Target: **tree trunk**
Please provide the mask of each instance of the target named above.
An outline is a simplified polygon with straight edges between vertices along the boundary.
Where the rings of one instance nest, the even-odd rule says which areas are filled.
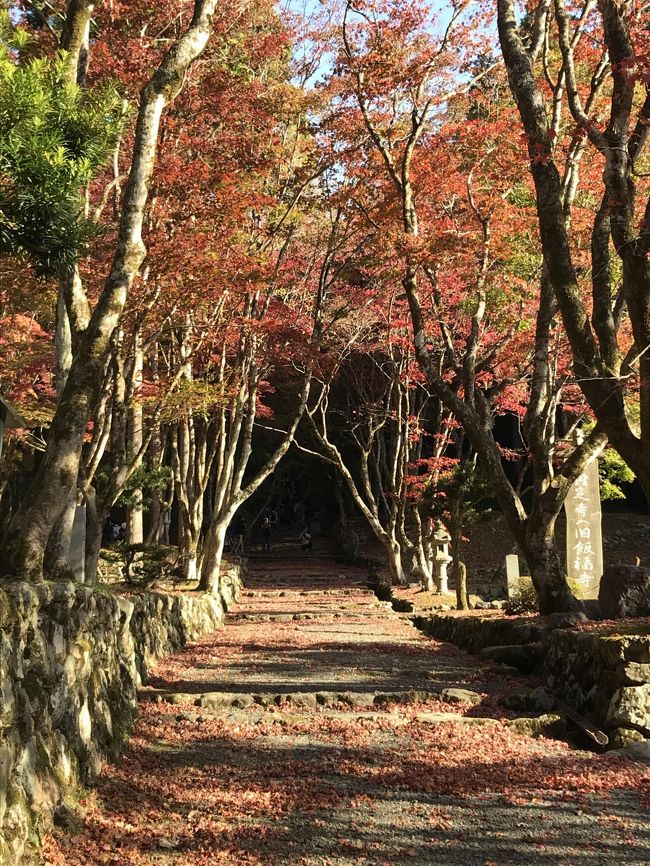
[[[91,583],[96,582],[97,578],[104,524],[108,516],[109,511],[98,510],[94,496],[86,496],[86,528],[85,551],[85,568],[86,582]]]
[[[384,541],[384,545],[387,555],[387,561],[392,585],[408,586],[409,581],[403,567],[401,548],[397,540],[388,538]]]
[[[555,540],[555,527],[556,515],[544,514],[533,514],[528,522],[526,534],[522,546],[525,557],[530,570],[534,587],[537,595],[540,613],[544,615],[557,612],[575,611],[579,609],[579,604],[572,594],[567,583],[565,570],[562,564]]]
[[[196,540],[191,540],[184,548],[183,558],[184,560],[184,569],[186,581],[193,582],[197,580],[199,576],[199,565],[198,546]]]
[[[30,581],[37,581],[43,578],[44,554],[51,531],[76,484],[82,441],[87,422],[89,401],[94,390],[86,375],[93,369],[89,363],[85,371],[71,371],[69,379],[70,390],[75,392],[75,398],[57,410],[50,432],[47,450],[35,478],[6,534],[1,551],[3,575]],[[100,376],[91,376],[95,382]]]
[[[49,537],[45,553],[44,568],[45,576],[52,581],[69,577],[69,553],[76,506],[76,492],[73,490],[68,497],[64,508]],[[62,285],[59,289],[56,314],[55,353],[55,382],[57,398],[57,404],[60,402],[71,366],[73,355],[72,331],[65,301],[65,290]],[[67,273],[61,279],[69,279],[71,274]]]
[[[199,554],[201,521],[198,522],[198,526],[190,519],[190,515],[181,508],[181,531],[179,547],[179,552],[184,563],[184,570],[185,578],[188,582],[197,580],[199,576]]]
[[[204,592],[215,593],[219,592],[219,584],[220,570],[226,534],[232,515],[228,514],[228,516],[213,524],[210,528],[206,537],[204,549],[200,580],[198,588]]]
[[[174,496],[173,479],[171,480],[172,487],[170,491],[163,497],[158,489],[153,490],[150,506],[148,512],[148,528],[146,539],[146,544],[165,543],[164,520],[165,513],[172,505]],[[164,466],[163,444],[160,425],[156,424],[149,448],[149,457],[152,465],[158,468]]]
[[[134,340],[134,351],[132,381],[133,402],[129,410],[129,420],[128,429],[132,454],[138,454],[143,444],[143,413],[140,393],[142,384],[143,364],[142,340],[140,334],[136,333]],[[135,501],[133,505],[129,506],[127,516],[127,537],[130,544],[141,544],[143,540],[143,520],[142,489],[132,490],[132,495]]]
[[[421,578],[422,591],[431,593],[435,591],[435,588],[432,573],[427,573],[423,572]]]
[[[86,525],[85,560],[86,582],[93,583],[97,581],[99,566],[99,561],[101,550],[102,530],[101,526],[90,525],[87,520]]]
[[[457,610],[469,610],[469,601],[467,583],[467,569],[462,557],[461,549],[462,527],[454,524],[451,529],[451,541],[450,545],[452,560],[452,571],[455,583]]]
[[[56,315],[55,354],[55,384],[58,404],[61,400],[73,358],[73,336],[71,322],[66,303],[66,297],[74,300],[74,322],[77,329],[87,328],[90,313],[77,267],[65,269],[60,279]],[[83,86],[87,70],[88,60],[90,21],[94,8],[93,0],[69,0],[61,37],[61,48],[67,52],[67,75],[70,83]],[[77,502],[74,488],[67,499],[63,510],[50,535],[46,548],[44,562],[44,572],[47,579],[56,580],[70,578],[69,555]]]
[[[469,601],[467,583],[467,569],[463,560],[460,558],[454,561],[454,572],[456,587],[456,601],[458,610],[469,610]]]
[[[469,602],[467,584],[467,569],[462,557],[463,505],[463,487],[461,483],[451,506],[451,518],[449,527],[452,564],[452,571],[455,582],[457,606],[457,610],[469,610]]]
[[[44,560],[44,574],[48,580],[71,579],[72,573],[69,567],[69,555],[73,526],[77,504],[75,495],[73,492],[68,498],[64,508],[49,537],[46,548]]]

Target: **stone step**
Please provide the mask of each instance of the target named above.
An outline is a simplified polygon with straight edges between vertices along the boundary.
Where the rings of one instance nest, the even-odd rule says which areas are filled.
[[[267,598],[271,599],[279,597],[296,598],[306,598],[308,601],[311,596],[354,596],[363,600],[376,600],[374,594],[368,589],[367,585],[364,584],[359,587],[365,591],[361,594],[358,589],[335,589],[295,590],[281,590],[247,589],[241,593],[241,598],[256,598],[262,601]],[[381,604],[391,604],[386,601]],[[250,581],[246,586],[251,586]]]
[[[348,619],[352,618],[357,619],[372,617],[376,619],[378,615],[378,611],[366,611],[352,610],[348,612],[339,610],[337,611],[330,610],[328,611],[322,611],[306,613],[302,612],[274,614],[268,614],[261,612],[250,613],[240,612],[231,614],[230,619],[232,621],[283,622],[298,621],[310,621],[329,618],[338,619],[344,618]]]
[[[346,722],[356,722],[364,720],[386,724],[392,727],[400,727],[414,722],[432,726],[454,724],[466,727],[495,727],[503,725],[522,735],[535,738],[563,739],[566,733],[566,725],[560,716],[549,714],[538,717],[526,717],[504,720],[487,717],[468,716],[450,712],[423,712],[408,716],[401,715],[397,706],[393,705],[388,711],[344,710],[326,706],[318,706],[318,718],[328,718]],[[275,723],[281,726],[308,724],[314,720],[313,712],[302,712],[306,707],[296,707],[296,711],[285,704],[278,707],[279,711],[271,713],[260,708],[230,707],[217,712],[204,707],[197,711],[183,711],[169,717],[179,721],[194,723],[215,720],[250,724]],[[631,756],[650,763],[650,752],[647,748],[648,742],[633,744],[644,748],[640,756]]]
[[[299,708],[334,707],[343,704],[350,706],[379,708],[394,705],[405,705],[435,701],[471,706],[481,703],[482,699],[479,694],[462,688],[446,687],[436,690],[414,689],[400,692],[356,691],[300,691],[268,693],[223,691],[215,691],[200,693],[174,692],[161,689],[141,689],[139,696],[141,700],[150,700],[175,704],[190,704],[210,709],[233,708],[244,709],[255,705],[266,706],[289,706]]]

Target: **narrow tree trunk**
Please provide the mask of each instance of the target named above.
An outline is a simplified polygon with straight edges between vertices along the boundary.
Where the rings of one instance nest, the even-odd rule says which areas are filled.
[[[143,446],[143,415],[140,390],[142,385],[143,365],[143,359],[142,342],[140,334],[136,333],[134,343],[133,375],[133,385],[132,389],[134,400],[129,410],[129,434],[132,453],[137,454]],[[143,540],[143,512],[142,497],[144,491],[140,488],[133,491],[134,504],[129,506],[127,516],[127,536],[130,544],[141,544]]]
[[[89,525],[87,520],[86,525],[85,558],[86,580],[89,583],[93,583],[97,580],[99,568],[99,560],[101,552],[102,527],[93,524]]]
[[[454,565],[454,571],[456,587],[456,601],[458,610],[469,610],[469,601],[467,583],[467,570],[465,562],[459,558]]]
[[[462,484],[453,499],[451,506],[451,518],[449,528],[451,538],[450,545],[452,560],[452,571],[455,582],[457,610],[469,610],[469,604],[467,581],[467,570],[462,555],[463,509],[463,493]]]
[[[409,580],[403,568],[401,548],[397,540],[387,537],[384,543],[387,556],[387,562],[392,584],[397,585],[404,586],[408,585]]]
[[[455,585],[457,608],[459,610],[469,610],[469,603],[467,583],[467,571],[466,566],[462,558],[461,548],[462,528],[454,525],[451,534],[451,542],[450,546],[452,559],[452,572],[454,577]]]
[[[425,568],[421,563],[420,566],[420,582],[423,591],[431,593],[435,591],[433,576],[433,570],[430,561]]]
[[[210,528],[205,541],[199,589],[206,592],[215,593],[219,592],[219,584],[220,570],[227,529],[232,516],[228,513],[228,516],[214,523]]]
[[[74,493],[69,496],[64,508],[51,533],[47,542],[44,560],[44,574],[48,580],[70,579],[72,575],[69,565],[69,555],[74,521],[77,504]]]
[[[184,546],[184,554],[183,552],[185,580],[189,582],[193,582],[197,580],[199,576],[199,563],[198,544],[195,539],[190,539]]]
[[[70,576],[69,569],[69,553],[76,506],[76,491],[72,490],[68,497],[65,506],[48,539],[44,563],[44,573],[48,579],[55,580]],[[59,290],[56,315],[55,352],[55,382],[57,398],[57,404],[60,402],[72,363],[73,351],[72,331],[66,305],[63,286]],[[69,273],[61,278],[70,278]]]
[[[198,522],[198,526],[190,519],[188,514],[183,515],[183,508],[181,514],[181,533],[179,547],[179,552],[184,564],[184,570],[185,578],[188,582],[197,580],[199,576],[199,554],[201,521]]]
[[[86,582],[93,583],[97,580],[100,552],[104,525],[108,516],[108,512],[98,508],[94,495],[86,496],[86,528],[85,551],[85,568]]]
[[[148,513],[148,529],[145,541],[149,544],[164,542],[163,531],[163,504],[160,493],[157,488],[152,494],[151,503]],[[153,434],[149,448],[149,455],[152,465],[158,467],[162,466],[162,443],[160,431],[160,425],[156,424],[156,428]]]

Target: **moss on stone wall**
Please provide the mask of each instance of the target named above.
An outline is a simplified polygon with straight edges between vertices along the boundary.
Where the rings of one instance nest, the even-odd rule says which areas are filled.
[[[603,631],[578,631],[568,628],[545,629],[542,624],[525,619],[446,616],[441,614],[428,617],[415,617],[415,624],[427,634],[438,639],[448,641],[472,652],[479,652],[488,647],[541,643],[542,672],[546,677],[549,689],[559,698],[599,727],[612,735],[612,741],[621,741],[625,729],[644,737],[650,737],[650,639],[647,624]]]
[[[115,757],[131,730],[137,714],[137,690],[159,658],[180,649],[184,644],[222,626],[225,608],[237,597],[241,583],[240,568],[229,568],[224,580],[225,599],[205,594],[171,595],[159,592],[138,592],[125,598],[90,587],[64,583],[31,585],[22,583],[5,584],[0,592],[0,864],[15,866],[28,860],[52,814],[97,773],[102,759]]]

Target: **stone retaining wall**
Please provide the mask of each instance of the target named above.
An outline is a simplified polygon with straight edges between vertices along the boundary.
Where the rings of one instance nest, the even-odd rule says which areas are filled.
[[[63,583],[0,584],[0,866],[13,866],[29,860],[47,823],[83,783],[97,774],[102,759],[116,757],[137,716],[137,690],[156,660],[181,648],[185,643],[222,626],[224,612],[236,597],[242,580],[239,565],[227,568],[221,597],[206,595],[171,595],[161,592],[136,592],[128,596],[119,596],[107,589]]]
[[[566,630],[554,630],[548,634],[545,643],[544,667],[550,689],[562,699],[615,738],[617,742],[633,739],[633,732],[650,739],[650,633],[583,633]]]
[[[539,624],[523,617],[518,618],[459,616],[440,614],[435,614],[428,616],[417,616],[413,619],[417,627],[432,637],[452,643],[475,654],[487,647],[510,645],[523,645],[540,641],[544,630]]]
[[[474,653],[495,647],[541,645],[539,673],[546,676],[549,690],[568,705],[607,733],[615,745],[642,738],[650,738],[650,627],[640,624],[638,628],[627,627],[621,632],[583,632],[568,628],[545,629],[541,624],[514,618],[465,617],[434,615],[414,618],[415,624],[427,634],[438,639],[448,641]],[[497,653],[483,652],[487,659],[497,657]]]

